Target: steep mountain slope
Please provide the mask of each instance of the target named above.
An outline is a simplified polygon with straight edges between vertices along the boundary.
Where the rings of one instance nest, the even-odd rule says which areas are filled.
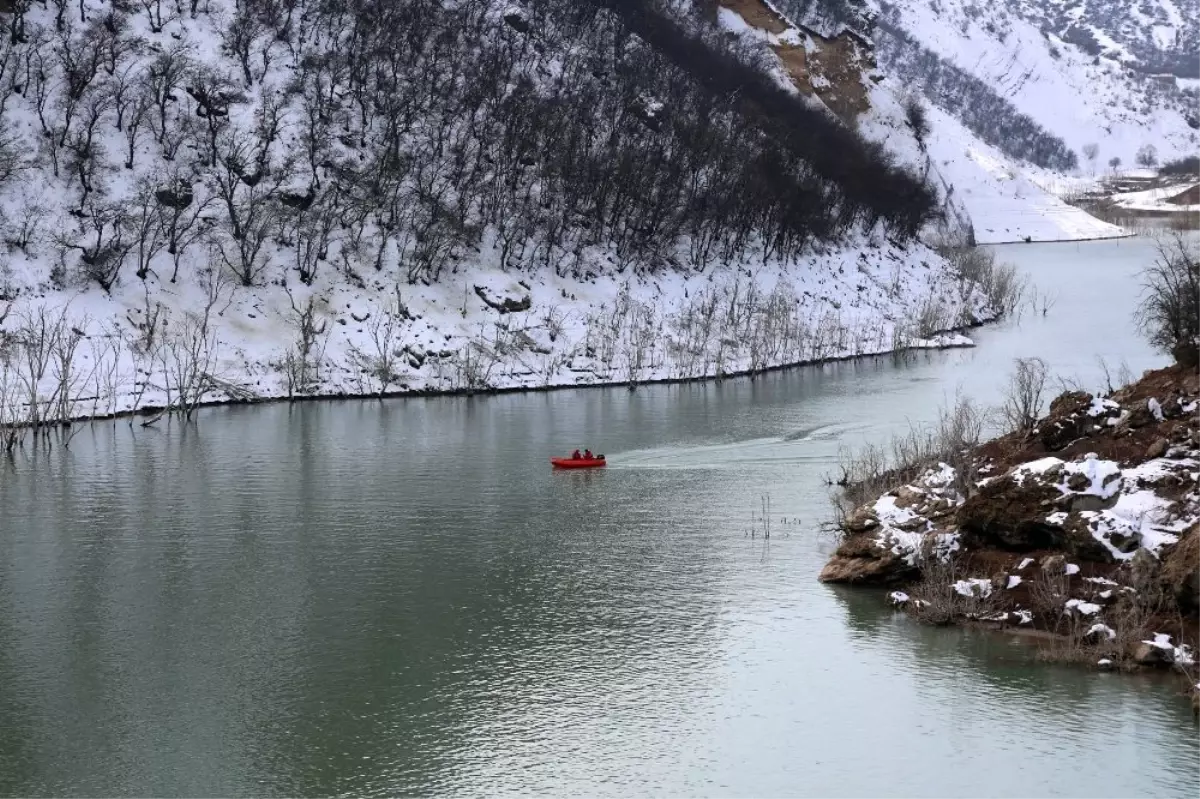
[[[1122,61],[1134,69],[1149,74],[1169,74],[1181,78],[1200,79],[1200,3],[1195,0],[1020,0],[1007,6],[1016,14],[1035,25],[1043,32],[1076,45],[1089,54]]]
[[[1078,156],[1060,139],[968,71],[942,59],[867,4],[827,0],[722,0],[718,22],[735,36],[768,44],[778,57],[780,80],[787,80],[812,103],[824,104],[937,188],[943,212],[953,228],[972,227],[979,243],[1104,238],[1125,235],[1123,230],[1068,205],[1041,187],[1058,182],[1062,170],[1076,167]],[[918,136],[909,115],[914,104],[922,106],[931,130]],[[849,53],[853,58],[833,61],[835,69],[826,69],[829,51]],[[847,59],[857,71],[845,69]]]
[[[147,1],[136,7],[102,0],[42,5],[16,0],[0,45],[0,150],[0,412],[17,421],[125,409],[148,402],[189,405],[202,398],[494,388],[695,377],[927,343],[936,330],[989,312],[947,264],[912,238],[936,212],[936,193],[886,159],[884,150],[784,90],[760,68],[761,52],[729,47],[686,11],[669,14],[643,2],[360,0]]]
[[[1193,153],[1200,145],[1195,100],[1172,82],[1165,82],[1121,64],[1122,47],[1110,46],[1113,57],[1099,57],[1053,33],[1046,33],[1025,16],[1037,16],[1040,23],[1050,27],[1054,16],[1048,12],[1035,15],[1031,9],[1054,9],[1053,3],[977,4],[960,0],[916,0],[894,4],[884,1],[878,21],[881,66],[918,86],[933,104],[962,119],[988,88],[1076,154],[1080,169],[1101,170],[1113,157],[1132,166],[1141,147],[1152,146],[1161,160]],[[966,78],[949,81],[951,89],[931,83],[930,71],[917,47],[944,63],[946,71],[955,71]],[[1027,134],[1016,129],[996,144],[1015,158],[1021,158]],[[1195,29],[1195,16],[1185,25],[1179,19],[1183,40]],[[1118,19],[1116,12],[1091,15],[1097,21]],[[1064,163],[1042,163],[1052,169],[1063,169]],[[1089,157],[1090,144],[1096,144],[1095,156]],[[1103,31],[1093,23],[1088,30]]]

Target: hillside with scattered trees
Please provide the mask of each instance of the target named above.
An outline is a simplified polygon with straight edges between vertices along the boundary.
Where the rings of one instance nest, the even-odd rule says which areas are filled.
[[[777,79],[769,50],[722,35],[694,3],[621,0],[453,0],[167,0],[16,1],[0,20],[0,174],[0,423],[119,412],[155,404],[188,409],[215,399],[533,387],[717,376],[799,362],[944,343],[938,333],[995,312],[979,287],[916,239],[943,211],[938,188]]]

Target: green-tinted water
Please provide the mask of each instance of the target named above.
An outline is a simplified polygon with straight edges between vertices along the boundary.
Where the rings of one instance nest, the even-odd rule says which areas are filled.
[[[935,354],[901,366],[886,358],[711,385],[449,399],[206,410],[194,425],[137,429],[124,422],[87,427],[66,450],[26,454],[0,473],[0,791],[7,795],[240,795],[423,794],[1100,796],[1195,795],[1200,757],[1188,707],[1165,683],[1031,664],[1029,648],[1002,637],[921,628],[886,609],[878,594],[823,587],[814,579],[829,550],[814,529],[829,514],[823,479],[842,445],[882,436],[911,419],[929,419],[957,386],[991,400],[1013,355],[1044,355],[1061,371],[1095,383],[1097,352],[1140,369],[1159,363],[1125,325],[1092,322],[1096,298],[1128,307],[1138,243],[1009,249],[1059,301],[1049,316],[982,333],[976,350]],[[584,444],[608,452],[612,465],[599,472],[554,473],[546,458]],[[774,516],[771,543],[745,535],[766,494]]]

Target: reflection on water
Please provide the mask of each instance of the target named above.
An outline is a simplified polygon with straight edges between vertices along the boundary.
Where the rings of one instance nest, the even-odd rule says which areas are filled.
[[[1194,794],[1199,761],[1189,708],[1164,685],[1036,664],[1007,638],[919,627],[885,607],[878,593],[830,588],[814,581],[830,545],[815,533],[829,511],[822,480],[843,447],[925,419],[961,384],[988,400],[1011,357],[1039,353],[1057,368],[1098,374],[1093,351],[1080,352],[1075,330],[1087,327],[1086,294],[1063,296],[1050,317],[981,333],[980,349],[831,365],[718,384],[622,390],[209,410],[193,426],[104,424],[84,428],[68,452],[30,453],[0,474],[0,793],[27,795],[230,795],[429,794],[1097,796]],[[1019,248],[1040,283],[1071,286],[1082,277],[1123,303],[1131,266],[1083,248],[1055,249]],[[609,453],[608,469],[573,473],[550,470],[547,457],[584,445]],[[1107,355],[1138,370],[1159,362],[1138,340],[1125,334],[1102,341]],[[766,494],[776,519],[771,542],[746,535]]]

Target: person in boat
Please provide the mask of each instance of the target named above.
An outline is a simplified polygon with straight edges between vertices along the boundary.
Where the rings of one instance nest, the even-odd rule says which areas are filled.
[[[586,449],[584,453],[584,458],[593,461],[594,457],[590,449]]]
[[[581,455],[580,451],[577,449],[572,453],[571,458],[575,460],[581,459]]]

